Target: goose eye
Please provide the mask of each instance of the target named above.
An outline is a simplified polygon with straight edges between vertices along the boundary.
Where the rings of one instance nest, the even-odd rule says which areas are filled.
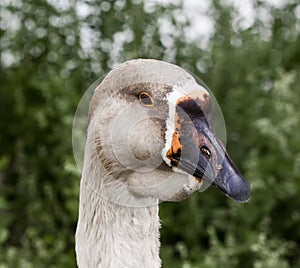
[[[152,96],[148,93],[146,92],[143,92],[139,93],[139,99],[141,103],[145,106],[152,106],[154,105]]]
[[[211,153],[207,147],[206,146],[202,146],[200,149],[203,154],[204,154],[207,159],[210,159]]]

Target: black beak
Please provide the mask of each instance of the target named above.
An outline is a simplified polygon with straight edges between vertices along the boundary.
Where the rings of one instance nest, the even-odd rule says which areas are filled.
[[[180,148],[176,150],[171,150],[167,156],[171,160],[171,164],[174,165],[197,178],[195,179],[203,180],[214,185],[222,191],[225,195],[238,202],[247,202],[250,198],[250,186],[249,184],[236,167],[224,148],[221,141],[217,138],[215,133],[205,116],[199,116],[199,113],[189,114],[186,108],[183,113],[178,112],[178,118],[180,118],[180,125],[177,125],[177,131],[173,138],[177,138],[174,144],[180,143]]]
[[[222,168],[217,175],[213,183],[215,185],[229,197],[238,202],[243,203],[249,201],[250,197],[250,185],[246,180],[241,174],[232,161],[227,153],[225,151],[225,157],[222,162]]]

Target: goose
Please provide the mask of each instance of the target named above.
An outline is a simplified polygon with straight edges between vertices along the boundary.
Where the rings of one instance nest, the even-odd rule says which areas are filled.
[[[237,169],[228,155],[223,144],[217,137],[213,128],[213,111],[211,95],[208,90],[197,82],[191,74],[178,66],[162,61],[150,59],[136,59],[122,63],[108,73],[94,92],[89,106],[87,134],[80,187],[78,220],[75,238],[77,267],[103,267],[108,268],[131,267],[147,267],[152,268],[161,267],[161,260],[159,256],[160,243],[159,238],[160,220],[158,214],[159,201],[179,201],[183,200],[206,185],[212,184],[233,200],[239,202],[247,202],[250,197],[250,185]]]

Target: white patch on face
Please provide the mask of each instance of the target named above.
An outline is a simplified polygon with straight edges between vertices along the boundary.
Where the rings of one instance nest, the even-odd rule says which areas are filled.
[[[173,135],[175,131],[175,123],[176,117],[175,119],[176,108],[176,104],[178,99],[184,96],[184,93],[180,92],[174,85],[173,89],[166,97],[168,104],[168,108],[169,114],[166,123],[165,144],[164,148],[162,150],[162,156],[164,161],[170,166],[171,166],[171,161],[166,156],[169,149],[171,148]]]
[[[169,109],[168,108],[169,113],[166,122],[165,145],[161,152],[163,159],[167,165],[168,164],[171,168],[171,161],[166,156],[169,149],[171,148],[172,144],[173,135],[175,132],[175,123],[176,117],[175,119],[176,109],[176,104],[181,97],[188,96],[194,97],[196,96],[202,98],[200,97],[204,95],[205,94],[209,95],[208,91],[194,81],[192,81],[184,84],[178,83],[173,86],[173,90],[166,96],[166,99],[168,103]]]

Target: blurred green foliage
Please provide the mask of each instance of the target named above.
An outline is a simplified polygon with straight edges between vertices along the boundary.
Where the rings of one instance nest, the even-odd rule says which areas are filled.
[[[184,67],[200,76],[212,90],[222,108],[227,125],[227,147],[232,157],[252,185],[252,200],[246,204],[238,204],[226,198],[217,190],[212,188],[181,203],[163,203],[159,209],[163,227],[161,256],[165,267],[300,267],[300,144],[299,104],[300,98],[300,6],[297,0],[283,1],[277,8],[263,1],[253,0],[255,11],[254,21],[249,27],[239,27],[236,8],[224,1],[212,0],[209,14],[215,26],[206,47],[202,47],[200,38],[190,39],[185,31],[191,27],[191,19],[184,14],[181,1],[174,4],[155,4],[151,1],[132,0],[104,1],[97,0],[81,1],[5,0],[0,3],[0,223],[0,267],[75,267],[74,234],[76,226],[80,173],[73,158],[71,135],[73,116],[81,96],[93,81],[107,72],[114,64],[137,57],[155,58],[172,62]],[[163,30],[163,25],[167,25],[168,30]]]

